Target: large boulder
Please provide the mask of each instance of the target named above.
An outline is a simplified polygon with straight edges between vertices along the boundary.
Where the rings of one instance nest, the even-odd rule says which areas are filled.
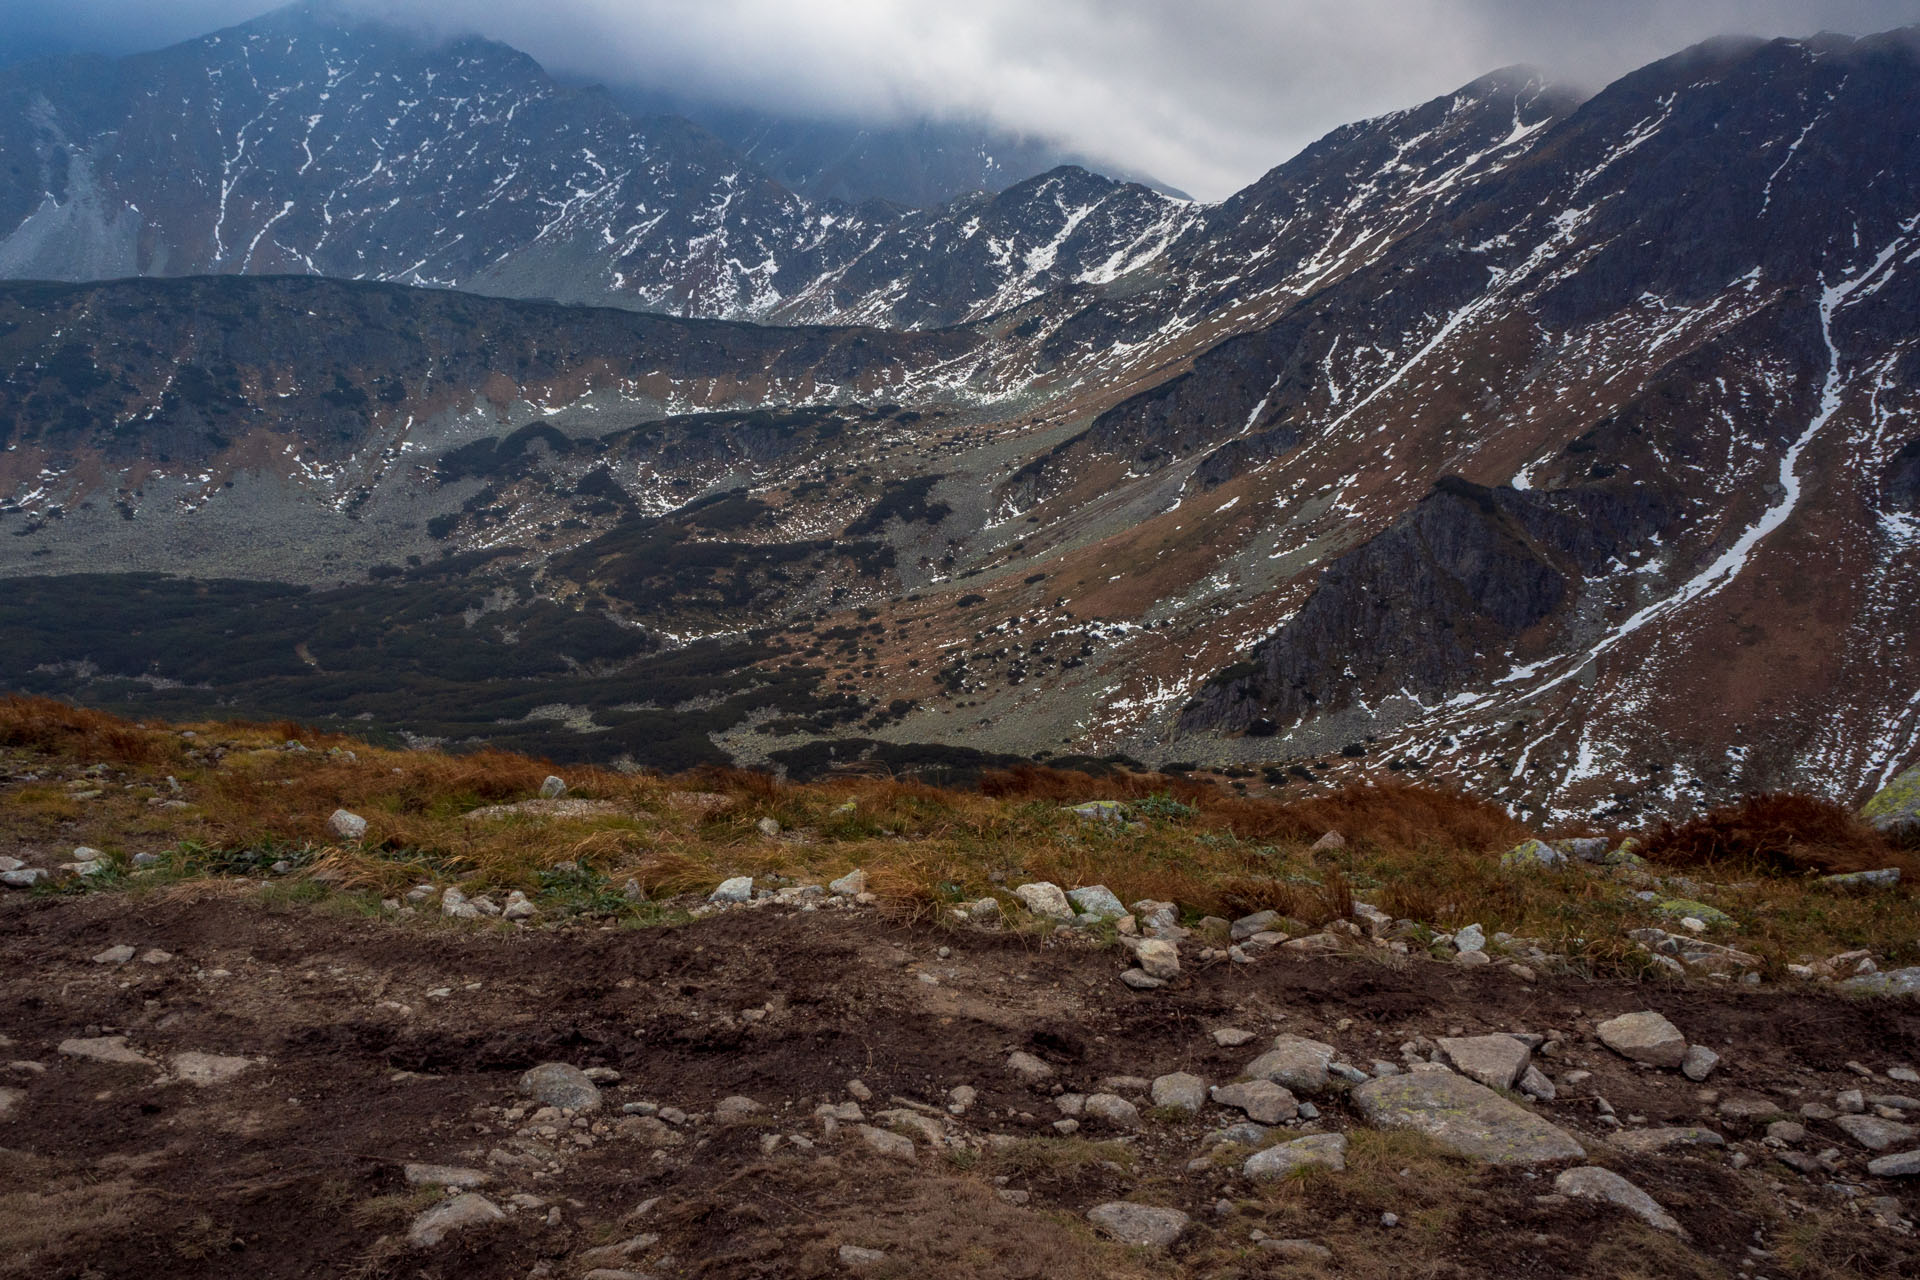
[[[1357,1086],[1350,1096],[1365,1121],[1376,1128],[1414,1130],[1428,1134],[1437,1144],[1457,1154],[1496,1164],[1532,1164],[1584,1158],[1585,1151],[1570,1134],[1486,1087],[1451,1073],[1427,1071],[1375,1079]]]
[[[1861,817],[1879,830],[1891,836],[1906,836],[1920,833],[1920,764],[1916,764],[1895,778],[1871,798],[1861,811]]]

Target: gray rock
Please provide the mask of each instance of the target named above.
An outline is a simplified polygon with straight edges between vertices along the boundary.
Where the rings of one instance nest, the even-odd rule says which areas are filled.
[[[504,1220],[506,1215],[491,1201],[476,1193],[468,1192],[455,1197],[425,1211],[415,1217],[408,1231],[408,1241],[416,1247],[431,1247],[437,1245],[450,1232]]]
[[[966,909],[968,917],[973,923],[985,925],[999,923],[1003,915],[1002,907],[998,900],[992,897],[983,897],[967,905]]]
[[[912,1162],[917,1160],[917,1153],[912,1141],[904,1135],[862,1124],[857,1130],[864,1144],[872,1151],[887,1158]]]
[[[175,1053],[170,1058],[171,1075],[177,1080],[199,1087],[219,1085],[233,1079],[254,1065],[254,1060],[243,1056],[219,1055],[195,1051]]]
[[[758,819],[755,824],[756,830],[764,837],[771,838],[778,837],[782,830],[781,824],[775,819],[769,816]]]
[[[1156,1107],[1173,1108],[1197,1115],[1207,1100],[1206,1084],[1197,1076],[1184,1072],[1164,1074],[1154,1080],[1151,1087],[1151,1098]]]
[[[1103,920],[1116,920],[1129,913],[1121,902],[1104,884],[1075,888],[1066,894],[1069,900],[1082,913]]]
[[[1135,959],[1139,967],[1150,976],[1166,981],[1177,977],[1181,971],[1178,950],[1174,943],[1158,939],[1147,939],[1136,944],[1134,948]]]
[[[43,868],[22,868],[0,872],[0,885],[15,889],[30,889],[49,876]]]
[[[603,1104],[600,1091],[584,1072],[567,1063],[545,1063],[530,1069],[521,1076],[518,1083],[519,1091],[547,1105],[577,1110],[596,1110]]]
[[[1658,1128],[1622,1130],[1611,1135],[1609,1141],[1612,1146],[1639,1154],[1648,1154],[1690,1146],[1706,1146],[1721,1147],[1726,1145],[1724,1137],[1711,1130],[1695,1127],[1666,1127]]]
[[[1870,1174],[1879,1177],[1909,1177],[1920,1176],[1920,1149],[1902,1153],[1880,1156],[1870,1161],[1867,1167]]]
[[[1721,1061],[1720,1055],[1703,1045],[1694,1044],[1688,1046],[1681,1064],[1682,1073],[1689,1079],[1696,1082],[1705,1082]]]
[[[492,1180],[489,1173],[469,1167],[420,1163],[408,1163],[403,1166],[404,1179],[409,1185],[446,1187],[458,1190],[467,1190],[484,1185]]]
[[[1543,1101],[1553,1101],[1557,1095],[1557,1089],[1550,1078],[1536,1067],[1529,1065],[1521,1077],[1518,1084],[1520,1091],[1529,1097]]]
[[[478,919],[482,913],[480,908],[468,899],[467,895],[457,887],[450,887],[442,894],[440,906],[442,914],[447,917],[465,919]]]
[[[884,1251],[850,1245],[842,1245],[838,1251],[838,1258],[842,1266],[852,1270],[860,1270],[876,1266],[886,1261],[887,1256]]]
[[[1602,1043],[1615,1052],[1633,1061],[1668,1069],[1679,1068],[1684,1062],[1688,1046],[1684,1037],[1670,1021],[1654,1010],[1619,1015],[1599,1024],[1595,1031]]]
[[[0,855],[0,873],[15,871],[28,865],[23,861],[15,857]]]
[[[1567,860],[1566,855],[1537,839],[1528,839],[1502,855],[1501,865],[1508,868],[1549,867],[1564,865]]]
[[[1269,1125],[1295,1118],[1299,1112],[1299,1102],[1289,1090],[1268,1080],[1256,1080],[1213,1087],[1209,1092],[1213,1101],[1219,1105],[1241,1110],[1256,1122]]]
[[[542,799],[558,799],[567,795],[568,787],[564,780],[557,776],[549,775],[543,781],[539,790],[539,794]]]
[[[1824,876],[1819,878],[1821,884],[1843,889],[1865,889],[1892,888],[1899,884],[1902,872],[1898,867],[1887,868]]]
[[[1716,1105],[1716,1113],[1723,1118],[1738,1124],[1750,1124],[1757,1121],[1774,1118],[1783,1114],[1783,1108],[1773,1101],[1749,1095],[1737,1095],[1723,1100]]]
[[[28,1095],[25,1090],[10,1088],[0,1088],[0,1119],[7,1117],[17,1105],[25,1100]]]
[[[1463,953],[1483,951],[1486,945],[1486,938],[1483,928],[1478,924],[1471,924],[1458,930],[1454,935],[1454,945],[1457,951]]]
[[[1118,1201],[1101,1204],[1089,1211],[1087,1217],[1101,1233],[1121,1243],[1141,1247],[1165,1249],[1178,1241],[1188,1228],[1191,1219],[1185,1213],[1175,1209]]]
[[[1018,886],[1014,891],[1014,895],[1029,912],[1042,917],[1070,921],[1076,917],[1064,891],[1051,882],[1034,882]]]
[[[1802,1125],[1794,1121],[1782,1120],[1768,1124],[1766,1131],[1766,1140],[1772,1144],[1791,1146],[1807,1141],[1809,1135],[1808,1130]]]
[[[1031,1054],[1021,1051],[1016,1051],[1009,1055],[1006,1065],[1008,1069],[1029,1085],[1036,1084],[1051,1078],[1055,1075],[1055,1069],[1049,1064]]]
[[[1896,836],[1920,832],[1920,764],[1916,764],[1899,775],[1868,801],[1861,811],[1861,816],[1882,832]]]
[[[1139,1111],[1132,1103],[1112,1093],[1098,1093],[1085,1098],[1084,1113],[1086,1117],[1099,1120],[1112,1127],[1132,1130],[1139,1128],[1141,1123]]]
[[[867,891],[867,876],[863,869],[856,869],[843,876],[829,882],[828,889],[834,895],[844,897],[855,897]],[[990,898],[983,901],[994,902]],[[997,915],[997,902],[994,906]]]
[[[1494,1089],[1511,1089],[1530,1065],[1530,1054],[1526,1045],[1507,1035],[1484,1035],[1464,1038],[1442,1038],[1437,1043],[1443,1059],[1462,1075]]]
[[[137,953],[134,947],[124,944],[111,947],[91,957],[93,963],[109,965],[122,965],[134,959]]]
[[[1271,1237],[1259,1241],[1259,1247],[1262,1251],[1273,1255],[1284,1262],[1299,1262],[1311,1264],[1323,1264],[1331,1261],[1334,1255],[1331,1249],[1314,1242],[1297,1238],[1276,1239]]]
[[[501,917],[509,921],[521,921],[533,919],[539,914],[537,906],[520,890],[514,890],[508,895]]]
[[[1603,1168],[1588,1166],[1564,1171],[1555,1180],[1554,1187],[1557,1192],[1570,1197],[1611,1203],[1631,1213],[1656,1229],[1684,1236],[1684,1232],[1679,1223],[1646,1193],[1618,1174]]]
[[[1254,1181],[1270,1181],[1283,1178],[1297,1168],[1318,1167],[1338,1171],[1345,1170],[1345,1154],[1348,1142],[1344,1134],[1332,1133],[1311,1135],[1277,1145],[1255,1153],[1243,1165],[1243,1175]]]
[[[1848,979],[1837,984],[1841,989],[1858,994],[1888,996],[1905,996],[1920,995],[1920,967],[1910,967],[1867,974]]]
[[[1122,972],[1119,979],[1132,989],[1146,991],[1160,989],[1167,985],[1166,980],[1154,977],[1140,968],[1131,968]]]
[[[756,1100],[748,1097],[735,1095],[723,1099],[715,1104],[713,1115],[716,1122],[725,1123],[741,1120],[758,1114],[766,1109]]]
[[[1237,1047],[1247,1044],[1255,1038],[1254,1033],[1240,1028],[1229,1027],[1217,1029],[1212,1033],[1212,1038],[1217,1046],[1225,1048]]]
[[[145,869],[161,864],[164,860],[160,855],[149,852],[140,852],[134,854],[131,859],[131,864],[136,868]]]
[[[352,841],[359,841],[366,835],[368,828],[367,820],[360,816],[344,809],[336,809],[329,818],[328,825],[333,834],[343,840]]]
[[[1209,1147],[1227,1144],[1234,1144],[1250,1147],[1260,1147],[1273,1132],[1268,1126],[1249,1121],[1241,1121],[1210,1132],[1203,1141]]]
[[[1610,851],[1610,842],[1604,837],[1585,837],[1569,839],[1558,843],[1567,854],[1580,861],[1597,864],[1604,864]]]
[[[1855,1143],[1874,1151],[1884,1151],[1892,1147],[1909,1144],[1920,1137],[1920,1129],[1912,1125],[1868,1115],[1840,1115],[1831,1122],[1846,1133]]]
[[[1242,1071],[1248,1078],[1270,1080],[1298,1093],[1312,1094],[1324,1091],[1329,1085],[1329,1067],[1336,1052],[1332,1046],[1296,1035],[1282,1034],[1274,1039],[1274,1047],[1248,1064]]]
[[[738,876],[724,880],[709,896],[708,901],[713,903],[730,904],[744,903],[752,899],[753,881],[751,876]]]
[[[1230,928],[1230,939],[1236,942],[1243,941],[1257,933],[1268,931],[1279,918],[1278,912],[1270,910],[1264,910],[1241,918],[1233,922]]]
[[[1582,1158],[1586,1152],[1570,1134],[1481,1085],[1450,1072],[1422,1071],[1372,1080],[1353,1089],[1352,1100],[1366,1122],[1377,1128],[1423,1131],[1442,1146],[1458,1154],[1494,1163],[1528,1164]]]
[[[63,1055],[116,1065],[156,1066],[152,1059],[128,1047],[124,1034],[93,1038],[76,1038],[64,1040],[57,1045],[57,1052]]]

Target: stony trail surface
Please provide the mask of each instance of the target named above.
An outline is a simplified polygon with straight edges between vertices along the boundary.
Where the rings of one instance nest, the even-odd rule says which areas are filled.
[[[1869,1151],[1835,1121],[1920,1090],[1887,1073],[1920,1064],[1920,1005],[1764,989],[1605,981],[1349,955],[1277,955],[1257,965],[1191,963],[1165,988],[1129,990],[1116,950],[1027,932],[898,925],[871,911],[726,910],[681,928],[553,929],[367,920],[318,905],[275,905],[233,886],[176,886],[142,895],[0,899],[0,1276],[628,1277],[633,1276],[1256,1276],[1311,1262],[1334,1275],[1469,1275],[1502,1256],[1511,1275],[1827,1275],[1808,1247],[1869,1277],[1913,1267],[1920,1182],[1868,1173]],[[1558,1084],[1553,1100],[1510,1102],[1570,1135],[1586,1155],[1528,1168],[1453,1156],[1418,1134],[1369,1128],[1340,1068],[1375,1077],[1445,1071],[1442,1037],[1530,1034],[1533,1064]],[[1151,1081],[1176,1072],[1224,1086],[1284,1034],[1332,1046],[1335,1072],[1292,1119],[1267,1130],[1224,1106],[1154,1107]],[[1595,1038],[1598,1022],[1651,1008],[1723,1059],[1707,1083],[1627,1060]],[[1624,1177],[1681,1228],[1659,1229],[1608,1199],[1555,1191],[1557,1172],[1596,1165]],[[1245,1171],[1256,1148],[1344,1134],[1343,1160],[1268,1180]],[[564,1111],[523,1095],[523,1076],[547,1062],[582,1070],[600,1105]],[[1721,1132],[1727,1144],[1620,1145],[1616,1134],[1690,1128]],[[1111,1223],[1145,1224],[1147,1245],[1122,1244]],[[1029,1078],[1008,1067],[1017,1052],[1052,1068]],[[118,945],[164,959],[95,960]],[[1251,1042],[1220,1044],[1223,1029],[1252,1030]],[[129,1054],[74,1050],[116,1040]],[[1567,1186],[1613,1185],[1587,1173]]]

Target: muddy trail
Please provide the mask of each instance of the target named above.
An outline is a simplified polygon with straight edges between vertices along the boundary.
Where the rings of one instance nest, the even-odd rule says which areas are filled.
[[[1837,1125],[1849,1090],[1896,1097],[1920,1056],[1920,1004],[1719,985],[1600,981],[1376,955],[1277,956],[1257,965],[1191,965],[1164,990],[1129,990],[1113,949],[1016,932],[900,925],[867,910],[738,909],[675,928],[508,929],[366,919],[321,904],[275,904],[238,885],[0,903],[0,1277],[628,1277],[1457,1275],[1570,1276],[1916,1275],[1920,1180],[1869,1174],[1870,1150]],[[1174,1072],[1226,1086],[1279,1035],[1327,1044],[1361,1079],[1432,1067],[1436,1039],[1525,1032],[1556,1096],[1522,1104],[1656,1200],[1679,1228],[1660,1230],[1616,1205],[1559,1192],[1555,1164],[1489,1163],[1362,1119],[1348,1080],[1300,1090],[1301,1113],[1254,1134],[1239,1110],[1157,1104],[1147,1083]],[[1594,1038],[1601,1020],[1651,1008],[1721,1057],[1708,1081],[1630,1061]],[[1316,1132],[1346,1135],[1345,1167],[1250,1179],[1248,1150]],[[1086,1216],[1109,1201],[1154,1206],[1187,1215],[1170,1245],[1128,1244]],[[523,1073],[550,1062],[590,1072],[600,1097],[588,1110],[546,1106],[522,1092]],[[1622,1146],[1620,1134],[1708,1129],[1716,1140]],[[431,1214],[474,1219],[437,1233],[420,1228]]]

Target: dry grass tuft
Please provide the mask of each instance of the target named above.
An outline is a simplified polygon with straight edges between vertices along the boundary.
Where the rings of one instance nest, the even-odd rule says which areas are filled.
[[[1841,805],[1814,797],[1785,793],[1752,795],[1735,805],[1721,807],[1681,824],[1663,823],[1640,851],[1651,862],[1680,867],[1730,867],[1773,874],[1829,874],[1901,866],[1910,874],[1917,869],[1915,860],[1892,849],[1882,835]]]
[[[180,743],[171,732],[137,725],[102,712],[73,706],[45,698],[10,696],[0,699],[0,745],[88,759],[92,761],[152,766],[168,765],[182,758]]]

